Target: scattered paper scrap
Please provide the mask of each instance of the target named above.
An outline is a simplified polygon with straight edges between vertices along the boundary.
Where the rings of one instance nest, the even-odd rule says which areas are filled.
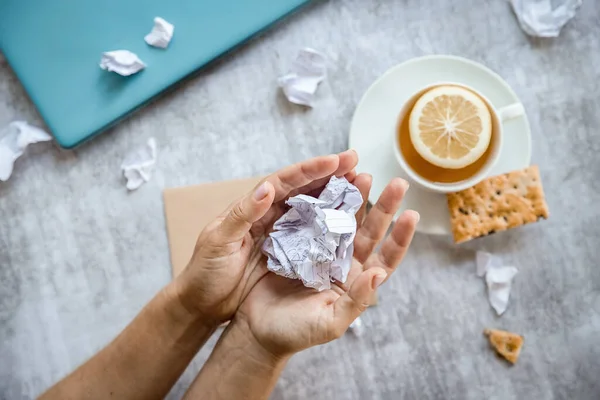
[[[154,24],[153,28],[150,33],[146,35],[144,39],[147,44],[154,47],[163,48],[163,49],[167,48],[173,36],[174,26],[162,18],[160,17],[154,17]]]
[[[346,281],[351,265],[353,253],[353,242],[356,231],[356,222],[355,215],[362,204],[363,200],[358,189],[343,178],[333,176],[318,199],[307,195],[300,195],[290,198],[285,202],[292,208],[273,225],[274,230],[265,241],[262,250],[268,257],[268,269],[284,277],[302,280],[305,286],[321,290],[329,289],[331,280],[336,280],[342,283]]]
[[[547,0],[509,0],[520,24],[523,30],[530,36],[543,37],[555,37],[559,36],[561,28],[570,20],[574,17],[578,9],[582,5],[582,0],[561,0],[557,1]]]
[[[503,267],[493,267],[488,270],[485,277],[488,290],[489,302],[495,310],[498,315],[501,315],[507,310],[513,277],[519,272],[514,266],[505,266]]]
[[[116,73],[122,76],[129,76],[138,72],[145,68],[146,66],[138,57],[136,54],[126,50],[117,50],[103,53],[101,58],[100,67],[105,70]]]
[[[124,175],[127,180],[127,190],[136,190],[144,183],[149,181],[151,177],[151,174],[157,159],[157,148],[155,138],[150,138],[144,146],[129,153],[124,160],[121,166]]]
[[[0,131],[0,181],[7,181],[10,177],[13,171],[14,163],[24,152],[28,145],[35,143],[53,140],[52,137],[42,129],[32,126],[23,121],[14,121]]]
[[[518,272],[517,268],[510,266],[499,266],[495,265],[493,257],[491,254],[483,252],[477,252],[476,258],[477,270],[477,275],[481,277],[485,276],[485,279],[488,291],[489,302],[498,315],[502,315],[507,309],[513,279]]]
[[[477,276],[480,277],[484,277],[490,267],[492,259],[492,255],[489,253],[481,251],[476,252],[476,258]]]
[[[363,320],[359,317],[358,317],[351,323],[349,327],[349,331],[356,336],[359,337],[363,335],[365,328]]]
[[[484,333],[488,338],[491,344],[497,352],[507,360],[513,364],[517,362],[519,356],[524,342],[523,336],[513,333],[501,330],[485,329]]]
[[[311,48],[304,48],[299,53],[292,67],[292,72],[284,76],[279,78],[278,83],[282,89],[288,101],[297,104],[312,107],[313,103],[313,99],[319,85],[326,78],[326,59],[322,54]]]

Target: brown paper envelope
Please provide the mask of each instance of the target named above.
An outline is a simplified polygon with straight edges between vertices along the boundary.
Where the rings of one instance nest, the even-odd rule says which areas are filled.
[[[247,179],[218,182],[177,188],[165,189],[163,195],[173,277],[177,276],[185,267],[190,259],[199,234],[205,226],[222,213],[231,204],[240,198],[258,184],[262,177],[256,177]]]

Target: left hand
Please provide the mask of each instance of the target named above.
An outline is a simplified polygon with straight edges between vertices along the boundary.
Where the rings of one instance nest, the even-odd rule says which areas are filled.
[[[173,283],[176,295],[184,307],[193,314],[209,324],[214,325],[231,319],[241,302],[256,282],[260,280],[267,271],[261,259],[260,247],[264,237],[274,223],[285,211],[285,199],[298,194],[305,194],[324,186],[333,175],[345,176],[352,181],[356,175],[354,169],[358,161],[357,153],[351,150],[339,154],[314,158],[282,169],[266,178],[250,192],[204,229],[199,236],[193,255],[188,265]]]

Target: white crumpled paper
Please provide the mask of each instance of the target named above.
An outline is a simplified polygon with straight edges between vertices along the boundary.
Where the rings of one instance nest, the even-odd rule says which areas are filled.
[[[561,28],[570,20],[574,17],[578,9],[582,5],[582,0],[509,0],[520,24],[523,30],[530,36],[543,37],[555,37],[559,36]]]
[[[480,277],[484,277],[491,265],[492,259],[492,255],[489,253],[481,251],[476,252],[476,258],[477,276]]]
[[[353,334],[358,337],[362,336],[364,334],[365,328],[363,320],[359,317],[358,317],[351,323],[349,327],[349,331]]]
[[[151,177],[151,174],[157,159],[157,148],[155,138],[150,138],[144,146],[129,153],[125,158],[121,166],[124,175],[127,180],[127,189],[132,190],[136,190],[144,183],[149,181]]]
[[[498,315],[502,315],[507,309],[513,279],[518,272],[517,268],[510,266],[497,266],[494,262],[494,258],[491,254],[484,252],[476,252],[477,275],[480,277],[485,277],[488,293],[489,302]]]
[[[363,200],[358,189],[344,178],[337,178],[333,176],[318,199],[307,195],[300,195],[290,198],[285,202],[292,208],[273,225],[274,230],[265,241],[262,250],[268,257],[268,269],[277,274],[292,279],[301,279],[305,286],[321,290],[330,289],[331,281],[336,280],[342,283],[346,281],[351,265],[353,253],[353,242],[356,231],[356,222],[355,215],[362,205]]]
[[[103,53],[100,64],[100,68],[112,72],[114,72],[122,76],[129,76],[138,72],[145,68],[146,66],[138,57],[136,54],[126,50],[117,50]]]
[[[322,54],[311,48],[303,48],[299,53],[292,67],[292,72],[278,79],[278,84],[282,89],[288,101],[297,104],[312,107],[314,96],[319,85],[326,78],[326,59]]]
[[[51,136],[41,129],[30,125],[26,122],[22,121],[14,121],[0,131],[0,181],[7,181],[10,177],[12,173],[15,161],[22,155],[29,144],[53,140]]]
[[[154,17],[154,24],[153,28],[150,33],[145,36],[144,39],[147,44],[154,47],[163,48],[167,48],[173,36],[174,26],[162,18],[160,17]]]

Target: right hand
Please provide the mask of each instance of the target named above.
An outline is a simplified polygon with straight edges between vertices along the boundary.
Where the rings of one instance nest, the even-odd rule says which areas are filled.
[[[355,251],[353,263],[348,279],[344,284],[332,285],[331,289],[319,292],[311,288],[304,287],[301,281],[285,278],[269,272],[254,286],[236,314],[233,323],[259,344],[264,350],[277,357],[286,357],[303,349],[328,342],[341,336],[355,319],[368,307],[378,287],[393,273],[405,254],[412,240],[419,217],[415,211],[405,211],[398,219],[390,235],[384,242],[379,253],[373,253],[376,246],[383,238],[408,188],[408,183],[398,177],[388,184],[377,203],[363,221],[365,206],[357,214],[358,231],[354,242]],[[356,177],[353,182],[359,189],[366,203],[371,184],[370,176],[362,174]]]

